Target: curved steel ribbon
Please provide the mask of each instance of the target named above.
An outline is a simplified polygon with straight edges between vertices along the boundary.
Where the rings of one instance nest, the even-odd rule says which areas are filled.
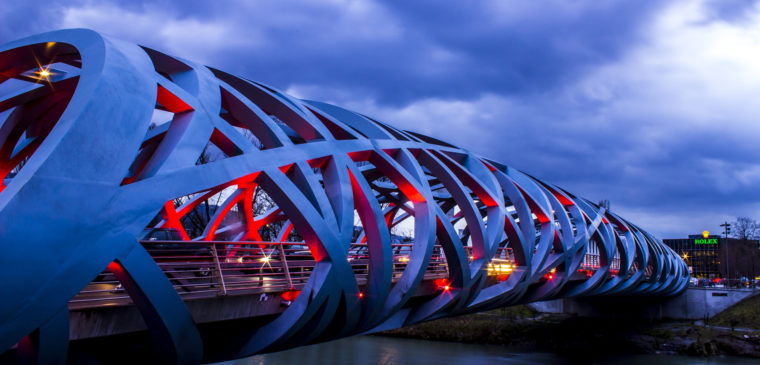
[[[192,362],[226,359],[350,335],[392,328],[445,316],[552,298],[610,295],[676,295],[685,289],[689,278],[686,264],[658,239],[605,208],[524,173],[430,137],[397,128],[334,105],[296,99],[270,87],[87,30],[65,30],[33,36],[0,47],[0,206],[0,349],[7,349],[36,330],[42,347],[66,349],[51,336],[67,313],[67,302],[107,267],[122,281],[143,313],[149,313],[148,327],[166,341],[171,362]],[[235,340],[201,354],[203,340],[184,303],[138,241],[146,227],[172,229],[184,239],[238,242],[263,241],[262,229],[276,223],[275,240],[303,239],[315,263],[309,278],[286,311],[265,325],[238,332]],[[184,218],[212,195],[224,197],[215,204],[212,218],[199,230],[188,230]],[[433,295],[415,299],[434,257],[445,257],[445,277],[434,282]],[[365,244],[368,271],[360,276],[350,265],[354,241]],[[398,241],[402,231],[410,242],[401,266],[391,243]],[[253,212],[256,191],[267,194],[273,206],[264,212]],[[212,149],[217,158],[205,158]]]

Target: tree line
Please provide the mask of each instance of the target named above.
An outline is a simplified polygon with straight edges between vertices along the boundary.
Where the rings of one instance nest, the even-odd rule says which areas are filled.
[[[720,253],[720,271],[725,275],[726,266],[725,263],[727,261],[730,272],[730,276],[732,285],[755,285],[755,279],[760,273],[760,245],[757,240],[760,239],[760,223],[749,217],[737,217],[735,221],[731,222],[731,231],[730,236],[735,239],[728,242],[725,249],[722,249]],[[739,279],[744,279],[740,284]],[[726,250],[729,257],[726,258]]]

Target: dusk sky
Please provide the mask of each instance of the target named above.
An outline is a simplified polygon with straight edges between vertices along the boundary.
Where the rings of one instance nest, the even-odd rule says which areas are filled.
[[[704,230],[719,231],[719,224],[739,216],[760,217],[760,3],[742,0],[686,1],[431,1],[191,1],[180,0],[152,2],[66,1],[5,1],[0,8],[0,43],[49,30],[84,27],[272,85],[297,97],[329,102],[357,111],[400,128],[428,134],[529,173],[593,201],[609,198],[612,210],[662,238],[678,238]]]

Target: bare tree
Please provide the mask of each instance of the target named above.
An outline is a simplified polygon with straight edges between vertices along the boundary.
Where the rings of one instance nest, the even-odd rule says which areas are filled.
[[[735,238],[745,240],[752,240],[760,238],[760,224],[756,221],[748,217],[737,217],[736,221],[732,222],[731,228],[732,234]]]
[[[210,221],[213,214],[227,196],[223,190],[204,201],[197,207],[185,215],[182,219],[183,226],[190,237],[197,237],[201,235]],[[256,216],[276,206],[273,200],[258,186],[256,185],[253,198],[253,215]],[[211,143],[208,143],[196,162],[196,165],[201,165],[223,159],[227,157],[220,149]],[[277,222],[264,228],[264,235],[272,239],[279,230],[283,222]],[[253,143],[256,148],[261,149],[262,144],[254,134],[247,130],[240,129],[240,131],[246,139]],[[192,195],[174,199],[175,206],[179,207],[191,199]],[[151,124],[150,129],[155,128],[155,124]]]

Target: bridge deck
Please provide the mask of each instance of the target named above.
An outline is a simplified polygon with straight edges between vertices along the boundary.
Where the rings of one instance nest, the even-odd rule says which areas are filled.
[[[187,301],[221,296],[263,294],[278,294],[290,302],[295,298],[308,280],[316,263],[304,242],[177,241],[159,240],[143,240],[142,244],[152,256],[182,298]],[[107,268],[68,303],[71,310],[130,305],[132,300],[111,272]],[[351,243],[347,258],[350,262],[358,285],[363,288],[369,276],[368,247],[366,243]],[[511,248],[503,247],[497,253],[489,266],[489,278],[493,281],[504,281],[517,266]],[[436,245],[424,277],[425,281],[438,281],[443,286],[449,277],[448,266],[441,245]],[[403,274],[411,255],[412,243],[392,243],[393,263],[392,283],[396,282]],[[598,257],[587,253],[584,263],[578,271],[579,278],[584,278],[598,268]],[[612,262],[613,270],[617,262]]]

